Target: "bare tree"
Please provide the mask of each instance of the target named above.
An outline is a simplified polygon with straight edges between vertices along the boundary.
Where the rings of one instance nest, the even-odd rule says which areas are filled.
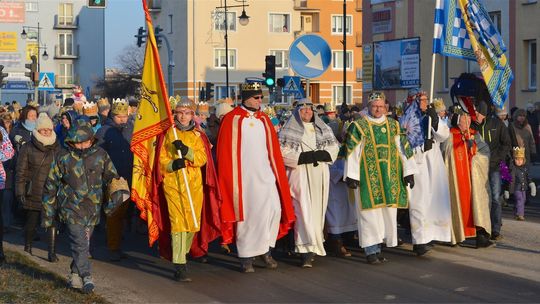
[[[121,72],[131,75],[141,75],[144,63],[144,52],[145,48],[141,48],[134,45],[129,45],[124,48],[121,54],[116,57],[116,62],[120,68]]]
[[[97,87],[101,89],[103,95],[112,98],[122,98],[129,95],[136,95],[140,85],[140,83],[133,80],[141,79],[144,62],[144,48],[140,48],[134,45],[129,45],[124,48],[121,54],[116,57],[116,62],[119,67],[115,73],[97,81]]]

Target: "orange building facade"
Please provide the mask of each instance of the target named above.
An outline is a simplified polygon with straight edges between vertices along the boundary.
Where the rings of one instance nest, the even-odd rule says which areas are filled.
[[[294,0],[294,9],[300,13],[300,29],[294,33],[295,37],[310,33],[319,35],[327,41],[332,51],[332,62],[327,71],[318,78],[311,79],[309,94],[314,103],[330,103],[340,106],[343,102],[343,43],[343,17],[344,1],[346,5],[346,44],[347,48],[346,71],[346,96],[347,104],[362,104],[362,0]]]

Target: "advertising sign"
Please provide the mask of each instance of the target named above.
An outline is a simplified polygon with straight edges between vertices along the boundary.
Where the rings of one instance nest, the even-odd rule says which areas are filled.
[[[25,2],[0,2],[0,23],[25,23]]]
[[[363,51],[362,66],[363,68],[362,73],[363,91],[373,91],[373,47],[370,43],[363,46]]]
[[[31,56],[34,55],[39,57],[39,52],[38,43],[36,42],[27,42],[26,45],[26,61],[31,61]]]
[[[372,15],[372,34],[378,34],[392,32],[392,8],[383,8],[381,9],[373,10]]]
[[[408,39],[384,41],[374,42],[374,88],[379,90],[388,89],[400,89],[415,88],[420,86],[420,38],[408,38]]]
[[[4,65],[4,67],[18,67],[22,65],[22,55],[19,53],[0,53],[0,65]]]
[[[0,52],[17,52],[17,33],[15,32],[0,32]]]

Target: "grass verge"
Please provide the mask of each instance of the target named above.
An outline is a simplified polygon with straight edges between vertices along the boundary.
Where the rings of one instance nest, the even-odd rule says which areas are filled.
[[[12,251],[6,251],[6,263],[0,269],[0,303],[108,303],[105,299],[95,294],[86,295],[67,287],[67,280],[64,278],[41,267],[36,263],[32,261],[22,254]]]

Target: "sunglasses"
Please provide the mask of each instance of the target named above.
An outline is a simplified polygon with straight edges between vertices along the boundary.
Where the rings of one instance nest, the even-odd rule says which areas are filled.
[[[261,95],[257,96],[253,96],[252,98],[257,100],[262,99],[263,99],[263,96]]]

